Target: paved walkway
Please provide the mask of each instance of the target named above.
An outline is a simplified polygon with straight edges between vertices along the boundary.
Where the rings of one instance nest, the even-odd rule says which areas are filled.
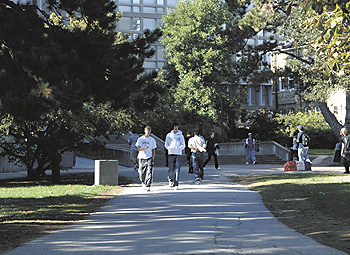
[[[222,171],[218,171],[213,168],[207,168],[205,172],[205,179],[201,185],[194,185],[193,175],[188,174],[184,167],[181,176],[180,189],[176,191],[169,188],[166,180],[167,168],[156,168],[151,192],[146,192],[136,183],[125,189],[121,195],[109,201],[102,210],[79,222],[64,229],[35,240],[7,254],[25,255],[30,254],[84,254],[156,255],[165,254],[170,255],[183,254],[192,255],[199,254],[203,255],[240,254],[312,255],[339,255],[344,253],[318,243],[312,239],[300,234],[278,222],[262,203],[260,195],[230,181],[227,177],[234,174],[244,174],[283,173],[283,168],[273,165],[233,165],[222,167]],[[79,159],[77,166],[73,171],[93,171],[93,161]],[[137,182],[136,172],[129,168],[120,167],[120,174],[133,179]],[[341,167],[325,168],[314,168],[314,172],[344,172]]]

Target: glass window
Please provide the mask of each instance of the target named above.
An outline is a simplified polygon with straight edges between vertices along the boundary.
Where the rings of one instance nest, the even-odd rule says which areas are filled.
[[[144,13],[156,13],[156,8],[152,7],[144,7],[143,10]]]
[[[119,4],[127,4],[131,5],[131,0],[119,0]]]
[[[157,49],[157,53],[156,51],[157,57],[158,60],[162,60],[166,59],[164,57],[164,46],[158,46]]]
[[[280,80],[280,90],[287,90],[288,88],[288,78],[284,77],[281,77]]]
[[[164,8],[157,8],[157,13],[160,14],[164,14],[165,13]]]
[[[175,7],[177,3],[177,0],[167,0],[167,5],[171,7]]]
[[[165,63],[163,62],[158,62],[158,69],[160,69],[164,67]]]
[[[131,6],[119,6],[119,11],[128,12],[132,12],[132,10]]]
[[[133,0],[133,4],[140,4],[140,0]]]
[[[157,28],[157,24],[156,19],[144,18],[144,29],[148,29],[152,30]]]
[[[267,86],[262,86],[262,105],[269,105],[270,101],[269,103],[269,87]]]
[[[143,0],[143,4],[146,5],[152,5],[152,6],[156,5],[156,0]]]
[[[133,18],[133,26],[132,30],[137,31],[141,31],[141,18]]]
[[[119,29],[119,30],[124,31],[125,31],[129,32],[131,29],[131,18],[127,17],[122,17],[118,23]]]
[[[157,5],[164,5],[164,0],[157,0]]]
[[[138,13],[142,12],[141,11],[141,7],[137,6],[133,6],[133,12]]]
[[[155,69],[157,68],[157,64],[156,61],[145,61],[144,66],[144,68],[149,69]]]
[[[255,39],[248,39],[247,41],[247,45],[251,45],[254,46],[255,44]]]

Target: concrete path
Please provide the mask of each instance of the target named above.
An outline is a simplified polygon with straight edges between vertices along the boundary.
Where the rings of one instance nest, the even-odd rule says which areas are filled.
[[[120,174],[134,179],[136,183],[125,189],[121,195],[114,199],[110,200],[102,210],[79,222],[64,229],[35,240],[7,254],[25,255],[30,254],[101,254],[136,255],[185,254],[189,255],[202,254],[210,255],[231,254],[237,254],[316,255],[334,255],[347,254],[318,243],[312,239],[300,234],[278,222],[262,203],[260,195],[230,181],[227,177],[234,174],[242,174],[283,173],[283,167],[268,165],[234,165],[223,166],[221,172],[208,167],[205,172],[205,179],[201,185],[194,185],[193,175],[188,174],[186,167],[182,168],[180,189],[176,191],[169,188],[166,180],[167,168],[156,168],[151,192],[145,192],[138,183],[136,172],[129,168],[120,167]],[[87,163],[80,171],[92,171],[93,163],[81,158],[80,163]],[[325,171],[342,172],[342,167],[313,169],[321,172]],[[77,166],[73,171],[79,171],[79,162]]]

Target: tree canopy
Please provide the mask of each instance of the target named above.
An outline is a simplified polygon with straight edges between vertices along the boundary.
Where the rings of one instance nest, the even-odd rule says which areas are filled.
[[[143,61],[154,53],[150,45],[160,37],[160,30],[146,31],[143,35],[132,41],[126,41],[127,36],[116,31],[116,23],[120,16],[116,11],[115,2],[106,0],[58,1],[51,0],[47,2],[50,13],[40,10],[35,5],[15,3],[7,0],[0,0],[0,94],[2,122],[2,128],[11,139],[2,139],[1,146],[5,152],[26,164],[30,175],[34,162],[38,162],[41,167],[49,165],[53,172],[53,182],[59,182],[60,156],[62,152],[76,148],[86,138],[104,135],[117,130],[121,132],[132,125],[125,109],[129,108],[151,106],[154,102],[154,96],[147,90],[147,86],[152,86],[155,73],[144,72]],[[146,90],[148,95],[142,96]]]
[[[248,6],[238,5],[232,8],[233,12],[229,11],[228,7],[224,1],[199,0],[195,1],[179,0],[174,10],[163,17],[163,37],[162,41],[166,47],[167,57],[170,76],[174,74],[177,78],[171,80],[176,82],[170,84],[170,93],[174,98],[174,105],[176,109],[182,110],[187,113],[194,113],[203,119],[207,118],[212,122],[218,124],[226,131],[234,126],[239,114],[241,106],[246,103],[246,89],[241,85],[243,80],[247,85],[252,85],[254,74],[261,72],[262,60],[262,55],[268,51],[266,44],[255,47],[248,46],[247,41],[257,33],[251,27],[240,23],[244,17]]]

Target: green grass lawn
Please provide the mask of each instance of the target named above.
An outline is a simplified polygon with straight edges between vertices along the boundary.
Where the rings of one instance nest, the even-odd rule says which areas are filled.
[[[118,192],[122,190],[119,186],[93,186],[94,178],[93,173],[89,174],[74,174],[62,176],[62,185],[51,185],[48,180],[34,181],[27,181],[23,179],[6,180],[0,181],[0,252],[10,250],[30,240],[54,230],[58,229],[73,223],[86,217],[91,213],[97,211],[106,201],[115,196]],[[125,178],[119,177],[120,182]]]
[[[308,155],[332,155],[334,154],[334,150],[332,149],[309,149],[308,151]]]
[[[350,207],[350,175],[338,174],[292,173],[275,175],[245,176],[234,177],[234,181],[244,185],[253,190],[257,191],[262,195],[264,204],[281,222],[303,234],[307,235],[321,243],[344,251],[350,254],[350,248],[349,244],[350,238],[350,219],[349,215]]]

